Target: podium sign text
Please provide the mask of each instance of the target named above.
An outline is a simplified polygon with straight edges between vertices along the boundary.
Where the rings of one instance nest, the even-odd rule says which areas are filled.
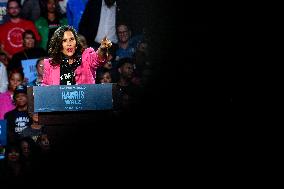
[[[65,111],[73,111],[96,110],[107,110],[112,109],[112,84],[92,84],[88,85],[67,85],[45,86],[33,86],[34,102],[34,112],[42,112]]]

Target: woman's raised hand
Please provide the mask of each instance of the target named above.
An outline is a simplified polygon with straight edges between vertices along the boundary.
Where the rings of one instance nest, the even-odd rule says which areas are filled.
[[[112,46],[112,42],[108,39],[105,37],[104,37],[101,42],[101,46],[99,46],[103,49],[108,49]]]

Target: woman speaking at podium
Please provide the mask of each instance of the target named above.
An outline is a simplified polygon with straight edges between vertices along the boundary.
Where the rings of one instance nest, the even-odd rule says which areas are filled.
[[[65,85],[88,84],[95,84],[96,73],[97,67],[104,65],[107,61],[108,50],[112,45],[111,41],[106,38],[103,39],[100,46],[96,52],[93,48],[83,49],[79,41],[78,36],[74,28],[70,26],[65,25],[58,28],[54,33],[51,39],[48,51],[49,58],[44,60],[43,86],[50,85]]]

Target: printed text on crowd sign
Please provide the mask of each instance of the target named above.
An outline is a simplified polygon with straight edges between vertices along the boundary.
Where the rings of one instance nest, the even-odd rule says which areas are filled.
[[[37,86],[33,87],[34,99],[34,111],[37,112],[67,111],[72,111],[95,110],[107,110],[112,109],[112,84],[93,84],[88,85],[68,85],[46,86]]]
[[[21,62],[23,69],[23,71],[26,79],[27,77],[29,83],[30,82],[31,82],[36,79],[37,75],[36,67],[36,63],[38,59],[28,59],[26,60],[22,60]]]

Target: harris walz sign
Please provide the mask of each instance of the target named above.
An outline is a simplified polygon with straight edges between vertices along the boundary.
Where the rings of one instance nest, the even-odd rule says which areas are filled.
[[[46,86],[33,86],[34,102],[34,112],[42,112],[65,111],[73,111],[96,110],[107,110],[112,109],[112,84],[91,84],[87,85],[68,85]]]

